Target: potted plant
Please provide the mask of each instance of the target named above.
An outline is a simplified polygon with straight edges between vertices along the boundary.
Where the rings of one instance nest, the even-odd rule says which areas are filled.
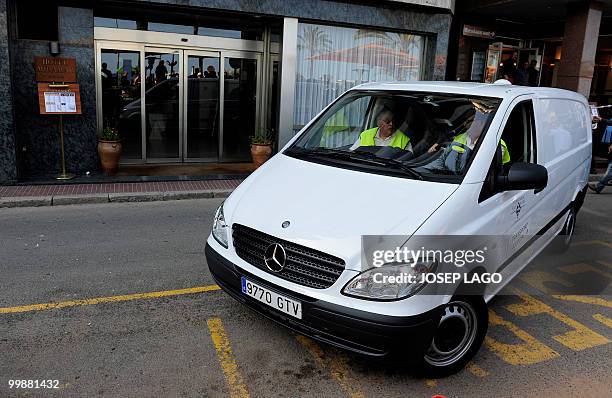
[[[274,137],[273,130],[260,130],[254,135],[250,137],[251,145],[251,151],[254,168],[256,169],[269,159],[272,153],[272,146]]]
[[[103,172],[109,175],[113,175],[117,173],[119,160],[122,148],[119,133],[117,129],[112,127],[105,127],[100,136],[98,144],[98,152],[100,159]]]

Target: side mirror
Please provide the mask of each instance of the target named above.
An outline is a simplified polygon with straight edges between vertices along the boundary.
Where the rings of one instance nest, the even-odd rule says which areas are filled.
[[[513,164],[510,168],[507,176],[498,176],[497,181],[498,191],[527,190],[542,190],[547,186],[548,178],[547,169],[543,166],[536,164],[518,162]]]

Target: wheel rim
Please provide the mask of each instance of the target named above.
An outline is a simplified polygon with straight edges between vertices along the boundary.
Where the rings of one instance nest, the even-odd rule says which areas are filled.
[[[446,305],[435,335],[427,352],[424,357],[426,362],[433,366],[441,367],[451,365],[460,360],[471,347],[475,339],[478,326],[476,312],[472,305],[468,303],[460,301],[454,301]]]
[[[564,241],[565,245],[569,245],[571,241],[573,234],[575,226],[575,215],[573,210],[570,210],[568,217],[566,221],[566,225],[564,233]]]

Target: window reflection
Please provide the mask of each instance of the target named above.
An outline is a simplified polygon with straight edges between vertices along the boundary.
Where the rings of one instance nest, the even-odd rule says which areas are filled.
[[[164,23],[148,22],[148,30],[153,31],[173,33],[186,34],[194,34],[197,28],[193,26],[180,25]]]
[[[134,30],[137,29],[137,25],[136,21],[122,19],[112,18],[98,17],[94,17],[94,26],[99,27],[105,27],[123,29],[130,29]]]
[[[163,18],[158,19],[165,22],[149,21],[138,18],[130,19],[112,18],[108,17],[96,16],[94,19],[94,26],[121,29],[144,30],[170,33],[239,39],[252,40],[262,40],[264,28],[263,24],[235,20],[231,19],[208,18],[203,22],[201,17],[196,21],[193,19],[177,19],[175,23],[171,23]],[[273,41],[279,41],[280,37],[277,31],[273,38]]]
[[[189,55],[188,60],[188,71],[189,71],[187,92],[187,157],[195,158],[218,159],[218,149],[219,115],[220,111],[219,100],[219,87],[220,81],[218,73],[220,63],[218,57]]]
[[[423,37],[418,35],[362,29],[300,23],[298,29],[297,73],[296,78],[294,129],[300,129],[331,101],[353,86],[370,81],[401,81],[418,80],[421,75],[421,56],[424,46]]]
[[[250,155],[249,137],[255,133],[256,99],[256,79],[257,63],[255,59],[231,58],[225,57],[224,62],[224,111],[223,118],[224,122],[223,133],[223,155],[226,160],[248,160]]]
[[[141,135],[140,99],[141,76],[139,68],[140,62],[140,54],[136,51],[127,51],[108,49],[102,49],[101,54],[101,71],[103,128],[113,128],[118,129],[123,141],[123,148],[122,157],[128,159],[133,158],[140,159],[142,154]]]
[[[178,53],[174,52],[165,53],[147,52],[145,55],[146,81],[145,104],[147,151],[147,158],[178,158],[179,154],[179,100],[180,96],[179,79],[180,61]]]
[[[221,29],[213,28],[201,27],[197,27],[197,34],[203,36],[223,37],[228,38],[233,38],[240,39],[242,36],[242,32],[238,30]]]

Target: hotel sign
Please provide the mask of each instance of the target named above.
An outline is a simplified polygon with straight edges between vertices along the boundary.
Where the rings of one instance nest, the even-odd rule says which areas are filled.
[[[36,81],[41,82],[64,82],[62,83],[76,82],[76,58],[44,57],[35,57],[35,63]]]

